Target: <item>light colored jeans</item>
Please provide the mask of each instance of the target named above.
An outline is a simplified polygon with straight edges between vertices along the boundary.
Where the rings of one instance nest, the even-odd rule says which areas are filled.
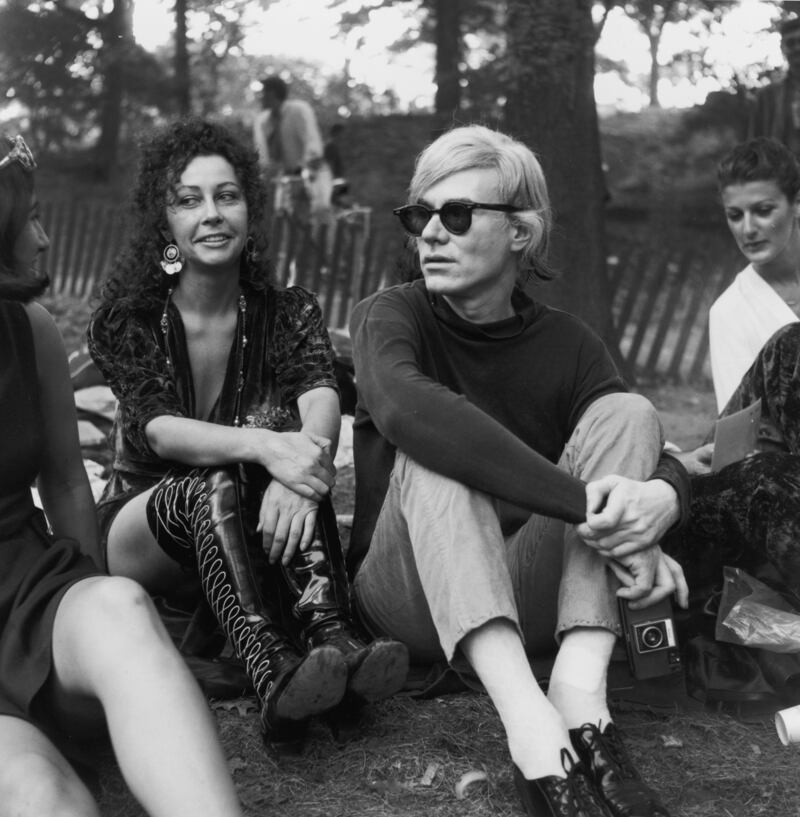
[[[357,602],[366,624],[376,634],[385,634],[407,643],[413,659],[420,662],[453,661],[462,637],[491,620],[505,617],[517,626],[530,655],[552,654],[559,634],[578,626],[602,627],[620,634],[615,593],[619,583],[596,552],[580,540],[571,524],[534,514],[514,535],[503,537],[494,498],[426,469],[398,451],[386,496],[367,555],[353,583]],[[558,466],[587,481],[613,473],[644,480],[654,471],[663,443],[661,424],[655,410],[645,398],[629,394],[613,394],[597,399],[585,412],[563,450]]]

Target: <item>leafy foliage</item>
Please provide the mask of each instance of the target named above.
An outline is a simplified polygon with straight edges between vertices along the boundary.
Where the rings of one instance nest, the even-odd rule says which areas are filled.
[[[48,150],[63,149],[72,145],[84,145],[98,133],[106,90],[105,76],[110,64],[106,45],[110,35],[105,16],[93,17],[72,7],[52,2],[37,4],[23,0],[10,0],[0,11],[0,72],[6,79],[5,100],[21,103],[28,110],[26,128],[35,144]],[[114,49],[114,56],[129,97],[141,106],[159,104],[162,98],[158,95],[160,72],[155,57],[126,39]]]

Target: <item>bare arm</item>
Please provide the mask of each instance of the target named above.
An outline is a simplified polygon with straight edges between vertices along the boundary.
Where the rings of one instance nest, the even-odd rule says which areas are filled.
[[[331,458],[326,448],[326,440],[307,432],[277,432],[265,429],[231,427],[183,417],[163,415],[150,420],[145,429],[148,442],[155,453],[163,459],[175,461],[194,466],[221,465],[243,462],[255,463],[263,467],[276,479],[300,495],[318,502],[327,494],[334,481],[334,471]]]
[[[98,550],[98,530],[93,497],[81,454],[75,405],[65,352],[60,334],[52,318],[44,308],[37,304],[30,304],[26,309],[32,327],[36,352],[38,381],[44,422],[43,427],[45,457],[38,478],[38,487],[46,515],[56,538],[69,537],[79,542],[83,551],[93,556]]]
[[[320,387],[309,390],[298,397],[297,403],[302,423],[302,431],[330,440],[331,446],[331,457],[335,456],[338,442],[341,424],[341,418],[339,398],[335,390],[329,387]]]
[[[262,532],[263,546],[271,562],[282,561],[285,565],[291,560],[297,549],[304,550],[312,543],[317,514],[318,502],[304,497],[285,485],[273,480],[267,487],[261,505],[258,529]],[[330,441],[328,449],[332,458],[335,454],[341,422],[341,418],[338,395],[334,389],[327,387],[318,387],[310,390],[299,396],[297,401],[302,423],[303,433],[313,434],[315,438]]]

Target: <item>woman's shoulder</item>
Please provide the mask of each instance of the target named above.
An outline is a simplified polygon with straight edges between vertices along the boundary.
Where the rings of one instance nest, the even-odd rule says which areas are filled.
[[[24,305],[24,311],[27,317],[31,331],[38,364],[46,369],[50,364],[60,366],[66,361],[66,354],[60,331],[53,317],[48,310],[39,303],[33,302]]]
[[[49,311],[43,306],[37,302],[31,302],[26,304],[22,307],[33,332],[35,336],[41,334],[46,336],[56,334],[60,339],[60,333],[53,317]]]

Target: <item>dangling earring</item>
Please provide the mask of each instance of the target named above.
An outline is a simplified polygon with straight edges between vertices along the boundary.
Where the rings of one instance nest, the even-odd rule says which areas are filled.
[[[163,251],[163,257],[159,264],[167,275],[173,275],[178,273],[182,270],[184,262],[179,249],[174,243],[168,243]]]
[[[251,264],[255,264],[258,258],[258,253],[256,249],[256,244],[254,239],[252,236],[248,236],[244,245],[244,249],[246,260]]]

